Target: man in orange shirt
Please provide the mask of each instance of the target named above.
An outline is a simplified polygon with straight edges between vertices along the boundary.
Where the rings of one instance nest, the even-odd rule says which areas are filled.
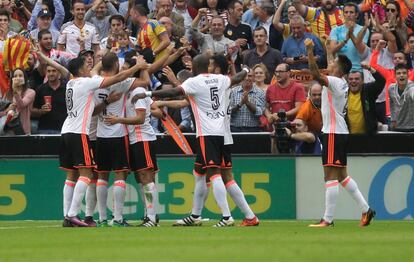
[[[322,124],[322,117],[320,108],[321,106],[321,100],[322,86],[316,81],[311,83],[309,87],[308,98],[304,104],[302,104],[296,116],[296,119],[300,119],[306,122],[308,126],[308,131],[318,134],[321,132]]]

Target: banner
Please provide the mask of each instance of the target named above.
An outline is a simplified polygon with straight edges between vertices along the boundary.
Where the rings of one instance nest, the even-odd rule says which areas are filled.
[[[356,181],[361,192],[368,202],[368,203],[377,213],[375,219],[397,220],[414,218],[414,158],[404,157],[348,157],[348,174]],[[320,219],[323,214],[325,206],[325,192],[323,176],[323,171],[320,157],[296,158],[296,175],[297,185],[296,189],[297,209],[297,219]],[[340,219],[360,219],[361,215],[361,211],[356,203],[347,192],[340,185],[340,191],[335,212],[335,218]]]
[[[65,173],[58,169],[58,161],[54,159],[0,159],[0,220],[41,219],[62,219],[62,193]],[[234,167],[233,171],[235,179],[245,194],[248,203],[260,219],[292,219],[296,218],[295,165],[294,158],[258,157],[235,157],[233,161]],[[192,173],[194,159],[190,157],[168,158],[159,158],[160,171],[157,177],[157,188],[159,192],[159,206],[158,211],[161,219],[176,219],[187,215],[191,212],[194,184],[194,179]],[[124,215],[126,219],[140,219],[143,214],[143,208],[138,189],[134,178],[131,174],[127,180],[127,187],[126,200],[124,206]],[[202,214],[205,218],[219,219],[221,215],[211,191]],[[239,219],[244,217],[228,195],[229,204],[234,217]],[[107,205],[110,214],[113,207],[112,194],[112,187],[110,187]]]

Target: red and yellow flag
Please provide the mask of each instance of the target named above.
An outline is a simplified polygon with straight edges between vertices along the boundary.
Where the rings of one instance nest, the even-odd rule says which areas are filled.
[[[6,40],[4,44],[3,60],[4,70],[9,72],[15,70],[13,69],[20,68],[27,69],[28,65],[27,63],[29,56],[31,44],[29,40],[21,36],[16,36]]]
[[[0,53],[0,98],[6,94],[9,89],[9,80],[7,75],[3,67],[3,55],[4,54]]]

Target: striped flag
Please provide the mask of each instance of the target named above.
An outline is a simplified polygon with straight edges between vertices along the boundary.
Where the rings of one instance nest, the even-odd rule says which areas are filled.
[[[7,39],[4,44],[3,60],[4,70],[9,72],[15,70],[13,69],[20,68],[27,69],[28,67],[27,61],[28,61],[30,50],[31,45],[30,40],[19,35]]]
[[[4,96],[8,92],[9,88],[9,79],[4,69],[3,64],[3,53],[0,53],[0,98]]]

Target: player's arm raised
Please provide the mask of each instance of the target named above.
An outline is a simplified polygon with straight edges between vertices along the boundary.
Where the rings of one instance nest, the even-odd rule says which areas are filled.
[[[242,70],[233,76],[232,75],[231,80],[230,87],[232,87],[238,84],[243,81],[246,77],[248,73],[250,70],[247,68],[243,68],[243,70]]]
[[[307,51],[309,62],[308,61],[309,68],[314,79],[315,80],[319,82],[322,86],[328,86],[328,78],[320,73],[318,68],[314,54],[314,44],[312,40],[308,38],[306,39],[305,40],[305,46]]]

